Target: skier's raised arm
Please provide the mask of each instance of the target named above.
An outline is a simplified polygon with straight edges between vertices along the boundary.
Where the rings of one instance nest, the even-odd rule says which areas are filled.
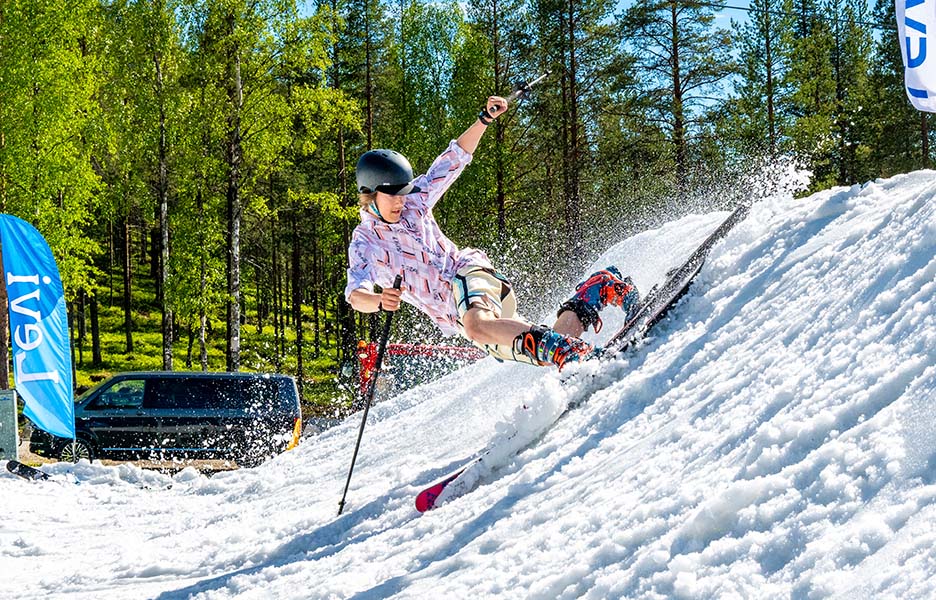
[[[508,106],[507,100],[498,96],[492,96],[487,99],[487,103],[484,109],[480,113],[477,120],[456,140],[459,146],[469,154],[473,154],[476,149],[481,138],[489,124],[507,110]]]

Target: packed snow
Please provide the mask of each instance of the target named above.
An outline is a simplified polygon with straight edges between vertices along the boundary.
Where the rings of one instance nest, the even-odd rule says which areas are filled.
[[[936,590],[936,172],[923,171],[797,199],[787,192],[760,201],[710,256],[688,295],[637,351],[610,362],[587,362],[558,372],[488,359],[378,404],[372,409],[343,515],[337,514],[360,414],[259,467],[203,476],[189,468],[171,478],[129,466],[47,464],[53,481],[30,482],[0,474],[0,598],[485,598],[933,598]],[[691,251],[728,213],[719,212],[682,218],[611,247],[593,266],[618,265],[645,291]],[[417,492],[449,474],[491,443],[497,450],[473,490],[420,515],[413,504]],[[622,318],[607,311],[599,342],[612,334]],[[570,400],[587,402],[553,423]],[[508,440],[532,442],[515,453]]]

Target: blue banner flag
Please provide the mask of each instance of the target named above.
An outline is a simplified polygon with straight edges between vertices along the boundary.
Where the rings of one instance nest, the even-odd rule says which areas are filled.
[[[898,34],[905,71],[905,90],[912,105],[920,111],[936,112],[936,45],[932,44],[928,48],[927,39],[930,32],[936,33],[936,0],[895,0]]]
[[[14,375],[16,390],[25,400],[24,414],[38,427],[60,437],[75,438],[74,409],[67,309],[61,280],[54,257],[44,238],[32,225],[12,215],[0,214],[0,243],[2,247],[4,278],[8,296],[13,355]]]

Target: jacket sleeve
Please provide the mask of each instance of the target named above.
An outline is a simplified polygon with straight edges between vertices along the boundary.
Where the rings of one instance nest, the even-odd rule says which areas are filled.
[[[426,194],[424,201],[428,208],[432,208],[471,161],[473,156],[459,146],[453,139],[446,150],[435,159],[426,175],[420,178],[425,187],[420,186]]]
[[[357,289],[364,289],[368,291],[373,291],[374,285],[374,279],[372,271],[372,249],[364,237],[360,235],[355,231],[348,249],[349,267],[347,271],[347,284],[344,292],[346,300],[350,300],[351,293]]]

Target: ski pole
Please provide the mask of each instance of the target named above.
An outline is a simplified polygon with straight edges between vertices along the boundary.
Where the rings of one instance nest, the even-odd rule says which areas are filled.
[[[393,312],[387,311],[383,332],[366,397],[362,420],[359,430],[345,487],[339,506],[338,515],[342,514],[354,467],[361,442],[370,406],[376,391],[376,385],[383,359],[390,331],[391,321]],[[397,275],[394,281],[393,288],[400,289],[402,281],[401,275]]]
[[[506,99],[508,104],[513,102],[519,98],[523,98],[531,89],[533,85],[535,85],[545,79],[549,74],[548,70],[547,72],[530,82],[520,82],[517,87]],[[497,107],[493,107],[493,112],[497,112]]]

